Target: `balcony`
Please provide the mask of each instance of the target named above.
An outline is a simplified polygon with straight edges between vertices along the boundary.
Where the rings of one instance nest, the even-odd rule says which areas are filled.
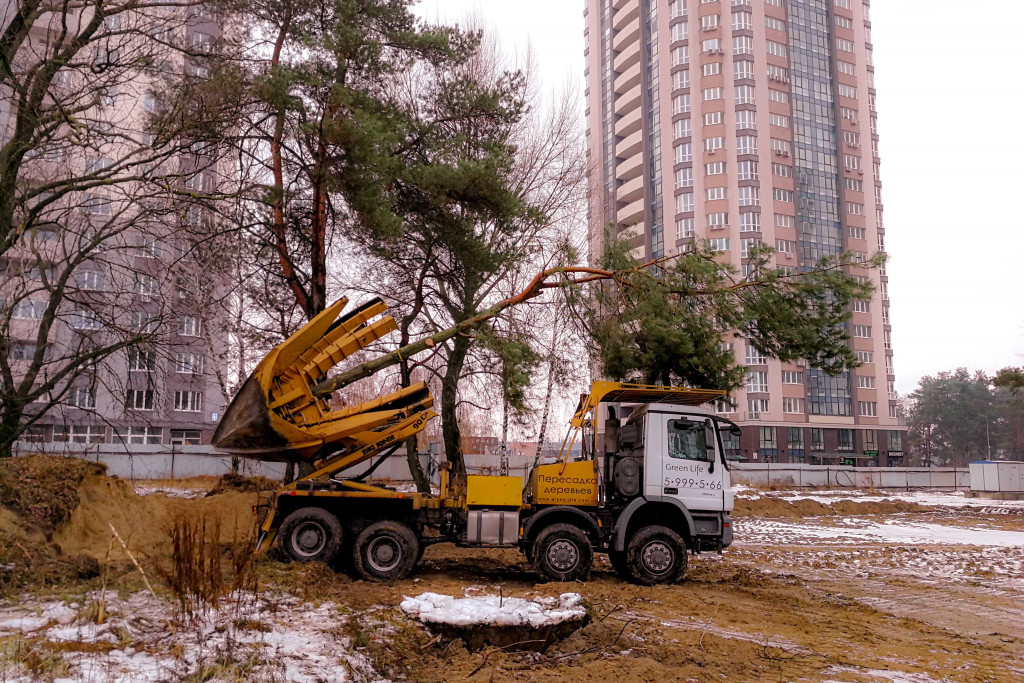
[[[641,129],[641,107],[636,107],[635,109],[623,115],[619,120],[615,122],[615,135],[623,137],[628,137],[633,133]]]
[[[615,31],[622,31],[630,22],[638,20],[640,12],[640,4],[639,0],[629,2],[625,2],[620,9],[616,9],[612,21],[612,26]]]
[[[639,43],[640,39],[640,22],[638,17],[632,21],[626,24],[613,39],[612,47],[616,51],[622,51],[631,43]]]
[[[641,86],[638,84],[625,93],[617,97],[615,103],[614,111],[616,115],[624,115],[633,110],[639,111],[641,107]]]
[[[639,0],[614,0],[612,6],[615,11],[621,11],[625,7],[630,4],[635,5],[639,8]]]
[[[617,199],[621,202],[631,202],[644,197],[644,177],[640,175],[628,181],[617,189]]]
[[[622,140],[616,146],[615,151],[617,158],[628,158],[641,151],[643,139],[641,130],[637,130]]]
[[[616,77],[614,83],[614,93],[621,94],[640,84],[641,67],[638,61],[637,63],[627,69]]]
[[[614,60],[613,67],[616,72],[621,73],[634,64],[640,64],[640,43],[637,41],[627,46]]]
[[[623,181],[626,181],[641,175],[643,168],[643,155],[639,153],[617,164],[616,169],[616,178]]]
[[[617,223],[629,225],[642,220],[644,211],[644,202],[642,197],[630,203],[617,212]]]

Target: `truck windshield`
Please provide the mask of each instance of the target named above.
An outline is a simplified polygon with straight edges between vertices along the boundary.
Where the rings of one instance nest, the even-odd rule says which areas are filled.
[[[708,454],[705,433],[705,422],[680,419],[668,420],[668,455],[673,458],[697,460],[704,461],[708,459]]]

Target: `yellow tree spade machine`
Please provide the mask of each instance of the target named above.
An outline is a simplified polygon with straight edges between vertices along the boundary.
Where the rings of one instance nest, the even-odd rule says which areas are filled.
[[[266,356],[238,392],[215,431],[214,446],[223,451],[266,460],[310,463],[315,471],[279,489],[264,508],[258,544],[263,550],[275,541],[292,560],[333,562],[348,567],[367,580],[398,580],[410,574],[428,544],[448,542],[461,546],[518,547],[543,577],[556,581],[576,581],[587,577],[595,553],[606,553],[616,571],[625,578],[646,585],[675,582],[686,572],[687,552],[718,551],[731,543],[733,498],[720,432],[739,428],[700,405],[723,397],[719,391],[598,381],[582,396],[556,462],[533,466],[526,486],[519,476],[455,476],[442,466],[439,494],[408,493],[365,482],[375,467],[435,417],[431,393],[423,382],[353,406],[325,391],[327,370],[397,328],[384,303],[376,298],[341,316],[347,302],[344,298],[329,307]],[[364,378],[381,364],[371,361],[341,375]],[[379,459],[360,475],[345,477],[345,472],[374,458]],[[578,439],[582,443],[581,457],[568,457]]]

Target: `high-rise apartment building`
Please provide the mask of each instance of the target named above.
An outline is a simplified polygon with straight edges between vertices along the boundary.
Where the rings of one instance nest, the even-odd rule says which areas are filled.
[[[751,246],[762,243],[775,247],[776,266],[795,269],[812,265],[825,255],[847,252],[866,256],[885,249],[869,0],[588,0],[586,12],[588,139],[591,167],[590,241],[592,254],[599,253],[607,224],[644,259],[681,254],[694,239],[706,240],[742,272]],[[873,281],[875,298],[854,303],[849,329],[861,366],[836,378],[806,366],[766,358],[741,338],[726,339],[748,371],[746,386],[731,397],[736,407],[721,406],[722,413],[742,426],[743,436],[726,447],[750,461],[902,465],[902,423],[896,403],[885,268],[855,274]]]
[[[34,450],[38,444],[126,444],[198,445],[208,443],[226,402],[223,365],[227,339],[215,302],[225,291],[211,263],[224,255],[203,256],[197,235],[210,218],[192,197],[217,193],[221,168],[206,141],[160,139],[151,126],[151,117],[162,110],[161,90],[169,76],[207,77],[203,56],[221,32],[209,10],[198,4],[127,12],[119,4],[99,23],[93,6],[66,5],[37,16],[27,31],[17,32],[18,45],[9,74],[0,83],[0,150],[15,138],[17,126],[40,126],[27,145],[17,178],[20,193],[39,187],[54,188],[15,208],[12,233],[5,230],[0,262],[0,344],[3,385],[8,396],[22,383],[51,388],[26,404],[22,422],[29,424],[15,450]],[[28,86],[47,88],[40,115],[69,125],[33,125]],[[86,46],[62,61],[54,53],[78,35]],[[119,349],[81,367],[72,361],[100,348]],[[17,2],[0,12],[0,30],[10,25],[20,8]],[[44,86],[45,71],[60,66]]]

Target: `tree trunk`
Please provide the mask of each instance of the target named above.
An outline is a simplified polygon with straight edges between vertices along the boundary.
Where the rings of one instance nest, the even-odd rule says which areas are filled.
[[[441,402],[441,412],[443,436],[446,458],[452,467],[450,475],[453,488],[457,494],[464,489],[466,480],[466,468],[461,446],[461,435],[457,417],[458,385],[470,345],[468,338],[460,335],[454,337],[452,352],[448,359],[445,376],[442,381]]]
[[[555,371],[555,350],[557,339],[558,326],[555,323],[552,327],[552,340],[549,357],[549,370],[547,379],[547,383],[541,421],[537,438],[537,448],[536,459],[538,462],[542,451],[546,433],[547,424],[549,416],[551,399],[553,394]]]
[[[23,410],[14,408],[9,404],[4,406],[2,415],[0,415],[0,458],[8,458],[13,456],[12,448],[21,431],[21,421]]]
[[[409,469],[419,493],[431,493],[430,483],[417,457],[417,438],[414,434],[406,440],[406,456]],[[401,386],[405,388],[411,385],[411,372],[408,360],[403,360],[400,367]],[[408,343],[408,333],[406,328],[402,330],[402,345]]]

